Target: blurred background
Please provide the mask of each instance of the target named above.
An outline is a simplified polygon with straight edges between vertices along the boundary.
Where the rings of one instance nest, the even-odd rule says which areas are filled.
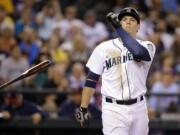
[[[87,71],[85,65],[93,49],[100,43],[109,39],[118,37],[108,24],[105,18],[106,14],[111,11],[118,13],[120,9],[129,6],[137,8],[140,13],[141,19],[140,29],[138,32],[139,39],[152,41],[156,46],[156,55],[150,71],[147,83],[148,90],[147,95],[147,100],[149,111],[150,125],[150,130],[149,135],[180,135],[180,0],[84,0],[0,0],[0,84],[17,76],[30,67],[46,59],[51,59],[56,63],[51,67],[45,71],[18,82],[5,89],[0,91],[0,135],[7,135],[11,134],[16,135],[48,135],[53,134],[72,135],[76,134],[81,135],[102,135],[101,112],[101,98],[100,94],[101,82],[98,83],[96,93],[92,99],[89,108],[91,119],[86,127],[81,128],[74,118],[74,114],[80,103],[81,93],[86,76]]]

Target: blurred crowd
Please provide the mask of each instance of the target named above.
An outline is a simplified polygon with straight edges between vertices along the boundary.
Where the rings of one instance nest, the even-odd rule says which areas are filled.
[[[85,65],[93,49],[101,42],[117,36],[116,34],[107,23],[105,17],[108,12],[112,11],[118,13],[119,10],[127,6],[131,6],[137,8],[141,16],[140,30],[138,32],[138,38],[144,40],[151,40],[156,46],[156,55],[147,81],[148,93],[161,93],[180,94],[180,18],[180,0],[113,0],[109,1],[101,0],[96,1],[92,0],[0,0],[0,84],[12,79],[20,74],[30,67],[44,60],[49,59],[54,60],[54,65],[47,70],[28,78],[13,84],[11,89],[18,89],[18,87],[29,88],[34,90],[38,89],[45,90],[54,90],[60,92],[67,92],[72,93],[58,100],[57,94],[50,94],[44,97],[44,101],[42,104],[32,103],[23,97],[22,93],[17,93],[13,91],[9,91],[4,95],[4,100],[1,101],[0,118],[3,113],[6,119],[15,116],[32,116],[34,123],[45,117],[57,118],[58,117],[68,117],[73,118],[75,110],[79,106],[80,102],[81,91],[86,77],[87,70]],[[163,112],[179,112],[180,97],[158,97],[152,96],[148,98],[150,114],[151,118],[157,117]],[[100,118],[100,96],[95,96],[90,105],[90,111],[92,118]],[[101,83],[99,83],[96,91],[100,92]]]

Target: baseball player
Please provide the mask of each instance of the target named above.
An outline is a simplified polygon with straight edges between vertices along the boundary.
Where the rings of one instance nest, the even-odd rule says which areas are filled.
[[[149,120],[148,117],[148,113],[146,104],[146,100],[144,96],[147,90],[146,85],[146,80],[148,73],[150,67],[155,53],[155,47],[152,43],[148,41],[144,41],[136,39],[136,35],[140,26],[140,18],[138,13],[135,8],[129,7],[122,9],[118,15],[111,12],[107,16],[108,20],[116,31],[119,37],[102,43],[95,48],[86,65],[89,69],[85,85],[82,93],[82,97],[80,109],[76,112],[76,117],[83,127],[83,125],[88,118],[88,105],[96,87],[96,84],[100,76],[102,76],[102,85],[101,89],[102,97],[102,117],[103,131],[104,135],[148,135],[148,124]]]

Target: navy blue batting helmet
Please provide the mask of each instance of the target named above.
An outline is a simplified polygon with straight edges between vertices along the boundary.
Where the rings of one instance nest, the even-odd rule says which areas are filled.
[[[119,21],[120,20],[126,15],[128,15],[133,17],[138,21],[136,22],[140,23],[140,18],[139,14],[137,10],[131,7],[125,7],[127,8],[122,8],[124,9],[120,10],[118,17]]]

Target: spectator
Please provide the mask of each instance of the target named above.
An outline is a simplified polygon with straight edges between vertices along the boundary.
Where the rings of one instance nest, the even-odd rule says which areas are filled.
[[[116,14],[117,13],[125,6],[125,1],[123,0],[115,0],[115,4],[113,8],[113,10]]]
[[[18,15],[21,14],[24,10],[28,10],[32,13],[30,14],[35,14],[36,9],[35,6],[37,5],[34,5],[38,2],[35,0],[30,0],[26,1],[18,0],[13,0],[13,5],[14,3],[16,10],[15,8],[16,13],[15,11],[16,14],[14,15]]]
[[[54,32],[53,34],[50,38],[48,42],[48,53],[49,51],[51,58],[52,56],[52,60],[56,63],[64,63],[69,64],[70,61],[68,53],[64,50],[65,49],[60,48],[60,42],[61,42],[57,35],[56,36]]]
[[[165,48],[163,43],[161,39],[161,32],[157,30],[154,32],[154,33],[148,36],[148,39],[156,45],[156,57],[157,59],[159,55],[164,51],[165,51]]]
[[[36,18],[36,22],[38,26],[38,34],[41,39],[47,41],[50,37],[53,32],[54,28],[53,26],[58,20],[59,15],[60,11],[57,12],[56,10],[58,10],[57,7],[53,7],[56,6],[58,6],[58,4],[54,5],[56,4],[52,3],[56,1],[49,1],[51,2],[47,2],[47,4],[43,7],[42,11],[37,14]]]
[[[73,119],[76,111],[78,108],[80,104],[81,98],[81,96],[82,88],[78,88],[80,89],[73,90],[73,92],[68,96],[67,100],[62,103],[59,108],[59,117],[65,117]],[[90,104],[89,107],[90,118],[95,119],[100,119],[101,117],[101,110],[100,112],[94,104]]]
[[[180,63],[180,52],[179,54],[180,46],[180,37],[179,39],[180,35],[180,31],[179,33],[177,32],[176,31],[175,38],[174,42],[171,48],[171,52],[173,53],[173,59],[174,59],[176,64]]]
[[[5,82],[9,80],[11,80],[16,77],[18,76],[26,70],[27,70],[29,66],[28,62],[24,57],[23,59],[22,54],[19,47],[16,45],[12,48],[12,52],[11,56],[3,61],[2,62],[0,70],[0,78],[3,78],[3,82]],[[22,82],[18,82],[15,84],[14,85],[18,86],[23,83]]]
[[[47,88],[56,89],[59,91],[63,92],[68,90],[69,88],[69,82],[65,75],[66,71],[66,67],[67,68],[65,64],[61,63],[62,64],[57,64],[55,65],[51,68],[50,69],[48,72],[49,81],[46,82],[48,83],[45,83],[43,87]]]
[[[0,8],[0,35],[1,33],[0,38],[0,53],[1,59],[3,59],[7,56],[9,55],[11,48],[14,44],[14,38],[11,36],[13,36],[14,26],[14,22],[11,17],[7,15],[7,13],[3,7],[1,5]]]
[[[85,26],[84,24],[83,30],[86,40],[87,44],[86,44],[88,48],[92,50],[93,49],[94,49],[97,44],[105,40],[107,40],[109,35],[104,24],[103,23],[96,20],[96,16],[94,11],[92,10],[90,10],[86,12],[84,20],[85,22]]]
[[[174,37],[172,33],[168,32],[167,26],[168,27],[165,21],[163,20],[165,19],[159,19],[157,24],[155,26],[155,30],[159,32],[160,32],[160,37],[165,49],[165,51],[169,51],[171,47],[173,42],[174,42]]]
[[[22,37],[23,35],[23,30],[24,32],[26,27],[31,27],[32,29],[36,29],[36,25],[32,15],[31,11],[27,9],[24,9],[21,14],[21,16],[19,20],[17,22],[16,20],[15,29],[15,33],[16,37]]]
[[[153,8],[158,10],[159,13],[160,11],[162,9],[161,6],[162,1],[161,3],[162,0],[149,0],[151,1],[147,1],[149,8]]]
[[[33,85],[37,88],[42,88],[45,83],[47,83],[48,79],[48,72],[49,71],[45,70],[41,72],[36,74],[36,75],[33,79]],[[35,62],[38,63],[39,63],[45,60],[51,59],[50,58],[50,57],[48,53],[40,53],[37,61]]]
[[[84,68],[82,64],[77,62],[78,63],[74,63],[72,66],[70,75],[69,79],[70,85],[70,87],[73,91],[73,89],[77,89],[81,87],[82,88],[85,82],[85,77]]]
[[[0,54],[2,54],[6,56],[9,56],[11,53],[12,47],[13,47],[17,44],[16,41],[16,40],[13,36],[14,31],[13,28],[9,27],[10,26],[6,26],[2,28],[1,29],[0,45]]]
[[[71,54],[72,61],[75,62],[73,61],[78,61],[84,63],[86,63],[87,59],[88,59],[89,53],[90,52],[86,46],[86,42],[84,37],[80,35],[76,35],[72,40],[72,50],[70,54]]]
[[[42,119],[42,118],[46,118],[48,115],[47,113],[43,111],[40,107],[33,103],[27,100],[24,100],[23,96],[22,94],[15,91],[10,91],[6,93],[4,98],[4,102],[0,109],[2,116],[3,119],[13,119],[19,117],[27,117],[32,118],[32,122],[35,124],[39,124]]]
[[[142,13],[141,16],[142,20],[140,26],[140,28],[138,32],[138,37],[140,37],[140,38],[145,40],[152,36],[153,36],[154,32],[155,32],[156,35],[156,31],[154,31],[155,27],[155,23],[156,25],[158,18],[159,20],[159,16],[160,16],[158,11],[154,9],[150,9],[148,13],[147,14],[147,15]]]
[[[82,31],[82,26],[81,25],[77,23],[73,23],[69,29],[67,33],[67,37],[64,43],[62,43],[60,47],[64,50],[65,50],[71,53],[72,52],[74,48],[73,49],[74,45],[73,47],[74,41],[74,39],[77,39],[75,38],[79,36],[83,38],[84,38],[84,35]]]
[[[173,74],[169,71],[165,71],[163,72],[162,73],[162,77],[161,81],[154,83],[153,87],[152,85],[151,93],[155,93],[155,94],[159,93],[170,94],[174,94],[179,93],[179,89],[178,85],[174,82]],[[176,97],[156,97],[152,96],[154,97],[150,97],[149,102],[150,110],[156,113],[157,115],[168,110],[169,107],[170,109],[170,105],[175,104],[177,105],[178,101],[178,98]]]
[[[57,96],[54,94],[50,94],[46,96],[45,97],[44,99],[45,101],[42,106],[43,110],[44,110],[49,113],[49,117],[52,118],[57,118],[58,116],[57,112],[58,114],[58,107],[56,103]]]
[[[174,68],[173,65],[174,67],[174,62],[173,55],[170,53],[162,53],[161,56],[160,60],[161,62],[161,67],[159,67],[162,71],[166,71],[171,72],[176,70],[172,69]]]
[[[170,0],[172,1],[166,0],[162,0],[162,9],[167,12],[172,12],[177,13],[178,9],[178,0]]]
[[[69,38],[68,34],[71,34],[69,33],[68,33],[71,27],[75,24],[79,25],[77,26],[82,26],[83,24],[84,23],[80,20],[76,18],[77,8],[74,6],[68,6],[67,8],[66,6],[65,13],[65,18],[64,18],[58,22],[54,24],[54,26],[52,27],[56,28],[60,28],[61,32],[62,39],[63,38],[66,40],[70,39]]]
[[[14,8],[12,0],[2,0],[4,1],[0,1],[0,4],[3,8],[4,6],[4,8],[8,14],[12,14],[14,12]]]
[[[77,18],[81,18],[79,19],[83,20],[85,14],[87,10],[88,10],[94,7],[97,3],[96,1],[92,0],[87,0],[89,1],[85,0],[77,0],[75,4],[73,4],[77,7],[82,7],[77,9],[78,10],[77,14]]]
[[[0,6],[0,28],[1,28],[5,26],[9,26],[10,28],[14,28],[14,23],[13,19],[9,16],[8,16],[6,11],[3,6]]]
[[[40,49],[37,44],[34,40],[34,30],[32,28],[28,27],[27,26],[24,30],[22,40],[20,43],[20,48],[21,50],[27,57],[30,65],[34,63],[34,62],[37,58],[39,54],[40,50]]]
[[[151,74],[151,75],[149,79],[148,80],[147,86],[149,90],[150,89],[151,89],[153,84],[157,82],[160,82],[162,78],[161,73],[161,71],[155,71],[149,74]]]

